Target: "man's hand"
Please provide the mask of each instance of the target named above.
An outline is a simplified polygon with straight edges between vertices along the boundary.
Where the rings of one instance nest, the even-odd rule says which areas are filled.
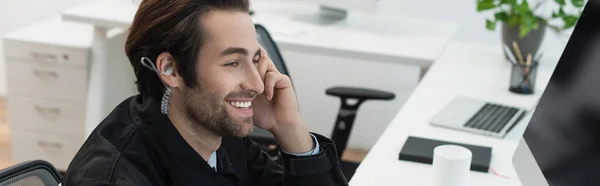
[[[264,92],[256,97],[252,104],[254,111],[254,122],[257,127],[270,131],[274,135],[284,151],[292,153],[302,153],[310,151],[314,148],[314,144],[308,130],[299,114],[296,96],[290,79],[287,75],[281,74],[268,56],[265,50],[261,46],[261,56],[258,65],[258,69],[264,84]]]

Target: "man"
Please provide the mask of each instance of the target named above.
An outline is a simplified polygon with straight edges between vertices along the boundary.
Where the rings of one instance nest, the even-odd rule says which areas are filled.
[[[253,22],[248,14],[249,0],[144,0],[139,7],[126,42],[126,53],[134,69],[140,94],[129,98],[116,107],[88,138],[71,163],[66,174],[63,185],[200,185],[204,186],[221,185],[227,186],[256,185],[348,185],[339,167],[337,153],[331,140],[317,134],[310,133],[299,114],[294,92],[289,78],[279,73],[265,51],[257,42]],[[276,138],[281,147],[284,165],[277,164],[248,137],[254,126],[270,131]]]

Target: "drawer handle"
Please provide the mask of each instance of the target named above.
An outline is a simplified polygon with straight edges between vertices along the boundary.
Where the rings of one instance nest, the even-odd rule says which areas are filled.
[[[33,72],[37,77],[45,77],[58,78],[58,73],[53,71],[47,71],[34,69]]]
[[[57,61],[57,56],[53,54],[47,53],[41,53],[35,52],[31,52],[31,56],[36,59],[48,59],[53,61]]]
[[[50,142],[38,141],[38,144],[43,147],[46,148],[55,148],[59,150],[62,149],[62,144],[55,142]]]
[[[54,108],[44,107],[37,105],[36,104],[35,108],[38,112],[45,113],[51,113],[56,115],[60,114],[60,109],[58,108]]]

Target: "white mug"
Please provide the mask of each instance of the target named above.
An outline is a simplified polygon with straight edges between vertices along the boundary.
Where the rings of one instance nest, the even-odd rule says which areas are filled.
[[[470,168],[472,159],[472,152],[468,149],[464,147],[455,145],[439,145],[434,150],[434,157],[432,165],[433,167],[433,186],[464,186],[468,185]]]

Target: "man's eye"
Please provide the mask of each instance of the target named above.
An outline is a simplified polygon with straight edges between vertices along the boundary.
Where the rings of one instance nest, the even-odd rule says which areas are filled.
[[[235,61],[232,61],[227,63],[223,66],[230,66],[235,67],[239,65],[239,63]]]

